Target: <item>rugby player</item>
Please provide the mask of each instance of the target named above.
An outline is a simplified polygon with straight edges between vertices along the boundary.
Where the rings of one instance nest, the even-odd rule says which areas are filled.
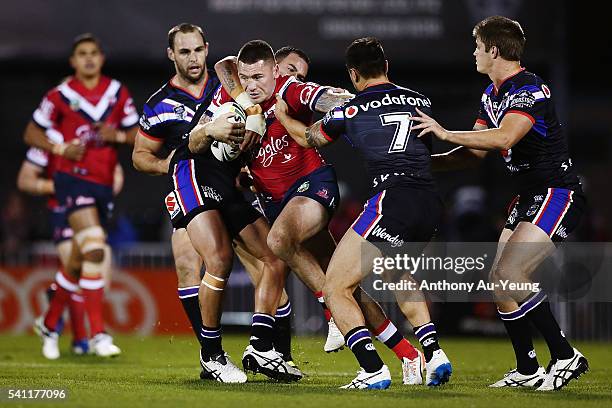
[[[373,259],[382,253],[372,242],[385,242],[385,235],[376,234],[377,229],[386,230],[388,237],[398,237],[403,242],[428,242],[435,232],[440,218],[441,204],[429,168],[431,144],[411,137],[410,118],[418,105],[426,107],[429,112],[431,104],[428,98],[416,92],[391,83],[387,76],[388,66],[381,43],[376,39],[371,37],[356,40],[347,48],[346,63],[352,83],[358,92],[353,100],[333,109],[320,121],[308,127],[286,114],[286,106],[278,95],[277,115],[295,140],[303,147],[319,147],[334,141],[343,134],[365,157],[372,182],[372,197],[367,202],[363,211],[340,241],[327,270],[324,292],[332,313],[349,346],[357,358],[362,369],[354,380],[342,388],[358,388],[383,389],[389,387],[391,380],[389,371],[376,352],[365,324],[365,320],[353,295],[361,280],[370,271]],[[426,385],[436,386],[448,381],[452,368],[445,354],[439,347],[435,326],[431,321],[425,302],[404,302],[398,297],[400,307],[414,327],[414,332],[424,349],[426,364]]]
[[[244,61],[238,60],[238,68],[233,61],[233,57],[228,57],[215,65],[225,89],[211,106],[218,105],[230,99],[230,93],[247,108],[259,101],[270,125],[265,135],[249,163],[249,167],[256,180],[256,186],[264,212],[272,225],[272,231],[281,230],[274,239],[268,238],[280,257],[292,264],[303,282],[314,292],[322,306],[329,324],[328,338],[324,346],[325,351],[336,351],[344,345],[344,338],[336,327],[324,301],[321,291],[325,278],[323,273],[336,246],[326,227],[337,198],[337,184],[332,167],[325,164],[316,149],[306,149],[289,138],[285,129],[274,117],[275,102],[274,95],[281,91],[291,105],[293,114],[310,123],[313,110],[326,110],[352,96],[341,89],[322,87],[313,83],[303,83],[280,75],[280,63],[278,73],[270,47],[266,42],[255,40],[244,45],[241,51]],[[422,384],[422,355],[399,332],[386,316],[378,304],[359,288],[355,291],[355,296],[368,319],[368,324],[382,342],[393,350],[402,363],[404,384]],[[296,71],[303,66],[297,58],[291,60]],[[287,247],[296,248],[292,256],[282,249]],[[252,81],[244,72],[248,72]]]
[[[69,60],[75,74],[46,94],[25,131],[24,138],[27,144],[40,148],[56,156],[57,161],[54,179],[55,192],[61,206],[65,207],[69,225],[74,232],[72,251],[82,259],[78,284],[83,297],[91,332],[90,348],[96,354],[102,356],[112,356],[120,354],[121,350],[113,343],[112,337],[104,331],[103,311],[104,277],[105,262],[109,260],[109,253],[106,249],[106,237],[104,226],[112,209],[112,187],[117,156],[116,145],[133,143],[138,117],[128,90],[119,82],[101,74],[105,58],[98,39],[88,33],[75,38]],[[62,137],[55,143],[46,136],[45,131],[51,128],[58,132]],[[54,329],[46,327],[51,333]]]
[[[234,179],[240,166],[238,163],[222,163],[215,159],[208,149],[212,138],[224,142],[242,142],[245,124],[231,124],[227,120],[231,114],[223,115],[216,120],[202,116],[219,84],[214,72],[205,70],[208,44],[200,27],[190,24],[180,24],[169,31],[168,57],[175,63],[176,75],[150,99],[145,106],[133,156],[135,167],[150,174],[170,174],[171,190],[165,200],[175,231],[172,239],[179,280],[179,295],[201,344],[200,361],[203,371],[201,378],[213,378],[217,381],[239,383],[246,381],[246,375],[233,364],[222,348],[220,323],[222,296],[232,264],[232,237],[264,266],[258,280],[254,279],[256,288],[256,312],[275,313],[284,279],[277,281],[274,274],[284,275],[284,265],[272,255],[265,245],[266,226],[260,214],[247,203],[234,185]],[[273,353],[269,359],[279,367],[279,375],[288,375],[292,379],[302,378],[300,371],[287,366],[280,355]],[[200,135],[206,146],[197,155],[189,150],[190,133]],[[201,285],[199,274],[202,263],[207,267]],[[163,158],[158,157],[163,148],[174,153]],[[246,128],[250,128],[257,115],[251,115]],[[268,292],[273,279],[271,296],[262,296],[260,292]],[[265,125],[260,117],[259,128]]]
[[[20,168],[17,179],[17,186],[22,191],[35,196],[47,196],[47,207],[51,215],[52,233],[61,266],[47,292],[49,307],[45,314],[36,320],[34,324],[34,330],[43,340],[42,355],[49,359],[55,359],[60,357],[58,338],[63,325],[62,316],[66,306],[68,306],[73,333],[72,350],[74,354],[81,355],[86,354],[89,350],[88,339],[85,323],[85,311],[82,297],[78,289],[78,276],[80,265],[76,269],[69,266],[73,232],[69,226],[65,214],[65,209],[58,204],[53,183],[54,167],[54,161],[53,156],[38,148],[30,147]],[[123,169],[117,164],[114,177],[113,190],[114,196],[121,191],[123,184]],[[110,255],[104,267],[104,276],[106,283],[110,285],[111,265]],[[53,135],[62,136],[50,129],[47,133],[53,140]],[[105,250],[110,254],[111,248],[106,243]],[[51,333],[45,327],[56,328]]]
[[[499,239],[498,249],[491,275],[492,281],[530,282],[530,275],[555,250],[555,243],[563,241],[577,226],[585,207],[585,199],[553,103],[550,89],[541,78],[522,67],[520,60],[525,46],[525,35],[519,23],[501,16],[493,16],[480,21],[473,30],[476,46],[474,53],[477,71],[488,76],[492,82],[483,93],[479,112],[473,131],[448,131],[425,113],[412,119],[419,123],[412,129],[421,129],[419,137],[430,132],[440,139],[460,145],[457,149],[433,157],[434,167],[441,169],[458,168],[483,157],[490,151],[499,151],[511,176],[517,180],[519,186],[516,197],[510,206],[508,218]],[[517,366],[490,387],[537,387],[541,392],[560,389],[588,370],[588,363],[584,355],[570,345],[552,313],[545,293],[524,291],[495,291],[499,315],[507,330],[515,352]],[[539,366],[532,341],[530,322],[541,332],[548,346],[551,357],[547,370]]]

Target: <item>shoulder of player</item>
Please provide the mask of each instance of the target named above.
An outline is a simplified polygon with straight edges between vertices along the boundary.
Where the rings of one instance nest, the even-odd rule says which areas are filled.
[[[301,81],[297,80],[295,77],[291,76],[280,76],[276,79],[275,94],[278,93],[282,94],[291,84],[296,83],[301,83]]]
[[[550,91],[542,79],[542,78],[530,72],[524,71],[518,75],[511,79],[511,94],[515,94],[526,91],[531,93],[544,99],[545,94],[549,94]]]
[[[145,103],[145,106],[152,110],[154,110],[163,100],[176,94],[175,90],[170,86],[168,82],[167,82],[149,97]]]

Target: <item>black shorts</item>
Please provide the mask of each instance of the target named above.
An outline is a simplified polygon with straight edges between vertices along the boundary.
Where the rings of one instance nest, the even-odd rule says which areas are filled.
[[[243,228],[257,220],[261,215],[245,199],[241,192],[237,190],[233,176],[218,169],[211,168],[197,159],[179,160],[174,166],[171,177],[173,190],[165,197],[165,205],[174,228],[185,228],[196,215],[209,210],[219,210],[230,235],[235,238]]]
[[[70,227],[67,220],[66,212],[65,208],[61,207],[57,207],[50,210],[50,217],[51,225],[53,233],[53,240],[56,245],[60,243],[73,237],[73,231]]]
[[[74,176],[65,173],[57,172],[54,177],[54,183],[56,196],[60,205],[64,207],[66,212],[64,217],[68,218],[73,211],[83,208],[90,207],[97,207],[101,225],[104,226],[111,216],[113,208],[113,196],[112,187],[84,180]]]
[[[555,242],[563,241],[577,226],[586,206],[586,200],[582,191],[559,188],[548,188],[532,193],[517,195],[508,208],[508,217],[504,228],[512,230],[522,221],[529,222],[539,227]]]
[[[258,196],[265,215],[271,225],[272,225],[289,201],[294,197],[299,196],[308,197],[320,203],[327,211],[331,219],[340,199],[337,177],[333,166],[329,165],[325,165],[296,180],[279,201],[274,201],[261,195]]]
[[[365,204],[362,212],[350,227],[369,242],[389,242],[393,248],[398,248],[407,242],[429,242],[437,231],[441,219],[443,206],[439,195],[435,192],[401,186],[387,188],[371,197]]]

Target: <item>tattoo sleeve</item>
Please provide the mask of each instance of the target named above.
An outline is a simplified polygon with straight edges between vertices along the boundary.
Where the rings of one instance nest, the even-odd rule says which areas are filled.
[[[188,146],[189,150],[193,153],[200,153],[204,152],[208,150],[213,140],[212,138],[207,136],[205,129],[206,125],[213,120],[209,116],[203,115],[198,124],[192,129],[189,135],[189,142]]]
[[[343,105],[347,101],[354,97],[354,95],[347,93],[340,93],[334,92],[330,89],[328,89],[320,96],[315,105],[315,110],[322,113],[326,113],[335,107]]]
[[[236,93],[242,92],[242,87],[239,82],[238,75],[237,67],[235,62],[234,57],[228,57],[220,61],[215,64],[215,70],[225,90],[232,96]]]
[[[319,121],[306,128],[305,133],[305,137],[307,144],[311,147],[320,147],[326,145],[330,143],[328,139],[324,137],[321,131],[321,121]]]

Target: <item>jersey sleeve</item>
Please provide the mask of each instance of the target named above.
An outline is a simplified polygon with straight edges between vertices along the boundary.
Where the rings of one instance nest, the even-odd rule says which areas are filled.
[[[163,112],[158,112],[159,109],[157,105],[152,107],[146,103],[143,107],[143,112],[139,120],[139,129],[140,133],[151,140],[160,142],[164,140],[167,135],[165,122],[163,120]]]
[[[479,107],[474,127],[478,125],[487,126],[488,126],[486,112],[484,108],[484,104],[487,99],[487,97],[486,93],[483,93],[479,106]]]
[[[331,142],[337,139],[346,132],[345,116],[343,107],[336,107],[327,113],[322,120],[320,129],[322,134],[327,140]]]
[[[233,101],[231,97],[220,84],[217,90],[216,90],[210,103],[205,113],[208,117],[213,117],[222,104]]]
[[[546,85],[542,85],[539,87],[535,85],[525,85],[514,92],[511,97],[506,113],[514,113],[522,115],[526,117],[535,125],[537,118],[543,118],[546,110],[546,102],[547,96],[551,94]]]
[[[293,77],[290,76],[278,92],[291,108],[297,112],[302,112],[308,110],[314,112],[316,104],[321,95],[330,88],[311,82],[302,82]]]
[[[61,111],[59,106],[58,93],[54,88],[46,94],[43,98],[37,109],[34,112],[32,118],[33,122],[43,129],[47,129],[56,125],[61,115]]]
[[[132,98],[129,92],[125,86],[122,86],[119,98],[120,117],[119,119],[120,129],[126,129],[131,128],[139,123],[139,119],[138,114],[136,109]]]
[[[42,168],[46,168],[48,164],[48,153],[38,148],[30,147],[26,153],[26,160],[31,163],[37,166]]]

